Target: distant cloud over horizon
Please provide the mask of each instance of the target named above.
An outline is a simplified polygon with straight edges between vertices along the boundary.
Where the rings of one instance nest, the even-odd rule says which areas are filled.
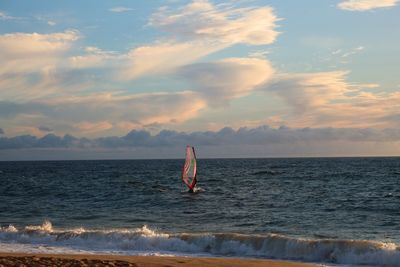
[[[386,129],[380,130],[364,128],[290,128],[283,126],[276,128],[272,128],[268,126],[261,126],[256,128],[249,128],[243,127],[236,130],[229,127],[216,131],[182,132],[167,130],[163,130],[155,134],[145,130],[133,130],[122,137],[108,136],[97,138],[78,138],[70,135],[60,136],[48,134],[40,138],[29,135],[25,135],[8,138],[0,136],[0,160],[68,160],[91,159],[139,159],[184,158],[184,147],[189,144],[195,146],[199,158],[233,158],[260,157],[321,157],[354,156],[397,156],[400,148],[400,129]]]
[[[384,129],[380,130],[365,128],[291,128],[284,126],[273,128],[266,125],[260,127],[252,128],[243,127],[236,130],[229,127],[225,127],[218,131],[180,132],[169,130],[163,130],[153,135],[149,131],[143,130],[133,130],[124,136],[119,137],[115,136],[109,136],[96,138],[92,139],[83,137],[78,138],[68,134],[63,136],[58,136],[54,134],[47,134],[41,138],[30,135],[24,135],[12,137],[0,137],[0,149],[46,148],[82,148],[86,149],[95,148],[108,148],[113,149],[135,147],[156,147],[185,146],[186,144],[212,146],[235,145],[248,145],[287,144],[322,142],[342,141],[359,142],[400,142],[400,129]]]
[[[338,4],[338,7],[341,9],[351,11],[366,11],[374,9],[383,8],[387,8],[396,6],[398,4],[398,0],[345,0]]]

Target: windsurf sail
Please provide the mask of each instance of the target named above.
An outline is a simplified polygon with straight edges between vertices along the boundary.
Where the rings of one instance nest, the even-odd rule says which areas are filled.
[[[183,182],[187,185],[189,189],[193,190],[197,182],[196,173],[197,175],[197,167],[196,156],[194,147],[188,145],[186,148],[186,154],[185,163],[182,170],[182,178]]]

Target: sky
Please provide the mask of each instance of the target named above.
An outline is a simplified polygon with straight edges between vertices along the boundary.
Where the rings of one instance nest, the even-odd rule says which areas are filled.
[[[196,146],[200,157],[302,157],[343,156],[398,156],[400,152],[400,19],[399,0],[325,0],[289,1],[233,0],[229,1],[193,0],[142,1],[120,0],[56,1],[6,0],[0,3],[0,160],[61,159],[174,158],[182,157],[186,143]]]

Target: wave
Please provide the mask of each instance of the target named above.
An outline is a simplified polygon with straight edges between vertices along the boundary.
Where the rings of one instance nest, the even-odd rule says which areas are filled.
[[[359,240],[312,239],[296,238],[275,234],[251,235],[228,233],[164,233],[153,230],[146,226],[134,229],[120,229],[98,230],[82,228],[55,230],[50,222],[46,221],[41,225],[29,226],[19,229],[12,225],[0,228],[0,250],[9,245],[14,245],[18,253],[33,247],[47,249],[51,248],[55,251],[77,251],[111,253],[128,254],[146,254],[185,255],[223,256],[228,257],[254,257],[326,263],[385,266],[399,266],[400,258],[400,247],[393,243]]]

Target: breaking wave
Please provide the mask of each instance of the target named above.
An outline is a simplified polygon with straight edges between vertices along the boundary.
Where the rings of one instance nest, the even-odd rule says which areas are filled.
[[[122,229],[94,230],[81,228],[73,229],[54,229],[51,223],[47,221],[41,225],[29,226],[19,229],[12,225],[0,228],[0,251],[26,252],[30,249],[35,248],[37,252],[57,252],[70,251],[92,253],[149,254],[214,256],[237,257],[253,257],[328,263],[362,265],[399,266],[400,258],[400,247],[393,243],[357,240],[313,239],[294,238],[278,234],[250,235],[227,233],[199,233],[195,234],[183,233],[162,233],[151,229],[146,226],[134,229]]]

